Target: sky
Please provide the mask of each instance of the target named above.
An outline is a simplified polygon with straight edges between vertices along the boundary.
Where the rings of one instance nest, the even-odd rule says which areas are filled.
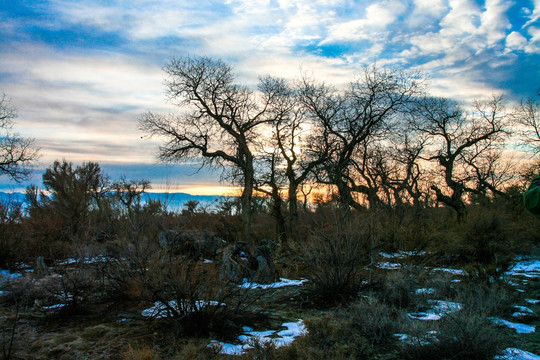
[[[149,179],[156,190],[169,189],[199,194],[222,193],[224,188],[219,186],[219,174],[190,164],[163,165],[155,160],[159,141],[146,138],[136,127],[141,114],[147,111],[166,113],[174,107],[165,98],[163,66],[173,57],[202,55],[220,58],[233,66],[241,83],[255,87],[258,76],[266,74],[293,79],[306,70],[319,80],[338,85],[347,83],[363,66],[373,64],[421,71],[429,78],[431,94],[453,98],[464,103],[502,93],[510,103],[535,94],[540,85],[540,0],[411,0],[407,1],[297,0],[165,0],[157,1],[135,0],[1,0],[0,8],[0,92],[4,92],[18,112],[15,128],[21,135],[35,138],[42,155],[30,183],[40,184],[43,171],[57,158],[79,163],[96,160],[112,178]],[[15,184],[3,175],[0,179],[0,190],[18,190],[29,183]]]

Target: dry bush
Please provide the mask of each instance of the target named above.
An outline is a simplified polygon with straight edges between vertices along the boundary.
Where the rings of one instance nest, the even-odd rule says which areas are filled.
[[[367,299],[363,299],[353,304],[346,309],[343,314],[346,317],[350,318],[352,327],[368,340],[371,346],[388,343],[394,340],[394,334],[400,330],[401,323],[403,320],[403,314],[395,308],[377,300],[376,298],[368,297]]]
[[[450,360],[491,360],[503,350],[510,345],[509,338],[485,316],[481,314],[473,314],[460,311],[445,316],[435,324],[430,333],[425,325],[420,332],[413,332],[407,342],[403,344],[400,355],[402,359],[429,360],[433,359]]]
[[[463,304],[463,311],[474,314],[481,314],[487,316],[499,316],[510,315],[513,311],[512,305],[519,301],[519,295],[508,285],[500,281],[498,282],[488,283],[477,281],[473,278],[466,281],[457,289],[457,301]]]
[[[157,360],[161,359],[158,352],[154,349],[147,346],[136,346],[134,347],[130,345],[126,351],[123,356],[123,360]]]
[[[223,357],[219,352],[219,348],[212,346],[208,346],[210,340],[204,338],[202,339],[187,339],[180,347],[182,348],[171,358],[174,360],[208,360],[219,359]]]
[[[335,314],[336,313],[328,313],[318,318],[312,319],[304,319],[304,323],[309,330],[309,333],[296,339],[291,346],[282,350],[285,355],[278,357],[281,359],[344,359],[369,358],[370,348],[368,340],[359,333],[352,325],[351,320]]]
[[[234,322],[243,316],[246,309],[254,300],[250,295],[249,289],[240,288],[236,284],[225,281],[217,271],[215,263],[204,263],[185,257],[175,255],[166,249],[159,248],[153,242],[145,244],[130,244],[115,262],[115,268],[111,268],[111,274],[116,276],[115,283],[124,294],[129,292],[128,286],[135,281],[140,290],[140,300],[145,300],[149,306],[159,302],[163,308],[162,312],[155,312],[154,317],[159,318],[164,324],[168,324],[177,335],[206,336],[211,332],[229,335],[236,333],[238,327]],[[131,291],[131,296],[139,295]]]
[[[335,219],[337,221],[314,231],[309,239],[300,245],[298,251],[304,270],[303,276],[309,280],[306,287],[312,300],[316,303],[322,305],[330,305],[351,299],[357,292],[361,283],[360,275],[361,271],[369,262],[368,256],[370,248],[368,238],[360,225]]]
[[[382,284],[379,294],[381,301],[391,306],[393,306],[399,309],[415,309],[422,305],[425,301],[425,297],[421,294],[417,294],[416,290],[427,274],[425,270],[411,266],[403,266],[400,270],[393,271],[386,276]]]

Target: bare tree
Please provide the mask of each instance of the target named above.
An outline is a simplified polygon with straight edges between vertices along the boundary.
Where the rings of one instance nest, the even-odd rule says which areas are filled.
[[[540,154],[540,101],[536,100],[529,96],[527,99],[521,101],[520,106],[515,109],[513,117],[522,128],[519,132],[520,137],[524,144],[530,147],[535,155]],[[537,93],[540,98],[540,88]]]
[[[310,116],[316,120],[324,130],[324,134],[332,149],[330,158],[319,170],[318,174],[320,181],[336,187],[340,197],[340,201],[344,211],[344,215],[348,214],[350,207],[361,207],[354,199],[352,194],[363,190],[362,184],[357,183],[357,179],[354,169],[354,158],[361,147],[383,128],[385,123],[393,117],[402,112],[422,93],[422,80],[419,74],[406,73],[402,71],[388,69],[372,66],[364,69],[363,73],[343,92],[324,84],[317,84],[309,79],[304,79],[301,91],[301,99]]]
[[[465,193],[475,192],[470,182],[474,180],[475,171],[471,171],[471,164],[477,164],[476,160],[500,142],[504,133],[505,116],[501,96],[494,98],[483,101],[476,101],[470,113],[465,112],[456,102],[443,98],[425,98],[419,106],[420,112],[418,120],[419,129],[430,136],[430,153],[427,159],[436,163],[441,169],[446,190],[439,184],[433,183],[431,189],[435,191],[437,200],[452,208],[456,211],[458,221],[464,221],[467,211],[465,202],[463,198]]]
[[[160,147],[159,157],[162,161],[177,162],[193,159],[201,160],[203,166],[219,167],[223,169],[227,167],[240,174],[243,189],[241,199],[243,227],[246,238],[250,238],[251,218],[251,205],[254,186],[254,164],[253,141],[258,135],[257,131],[260,126],[273,120],[266,116],[268,107],[275,99],[275,93],[270,89],[257,95],[245,87],[235,83],[235,77],[230,66],[221,61],[205,57],[173,59],[164,67],[169,76],[166,83],[168,97],[183,111],[178,115],[165,116],[149,112],[143,115],[140,120],[140,129],[151,136],[156,135],[164,138],[165,144]]]
[[[10,106],[4,93],[0,101],[0,175],[6,175],[15,181],[19,182],[27,178],[30,174],[30,170],[29,166],[38,158],[38,149],[34,147],[34,139],[22,137],[18,134],[12,131],[13,127],[13,120],[17,117],[16,110]]]
[[[263,147],[267,149],[266,172],[266,184],[273,190],[267,194],[274,198],[275,212],[277,221],[283,221],[283,216],[277,206],[283,203],[278,197],[280,196],[280,188],[287,187],[287,203],[289,212],[287,226],[281,226],[282,229],[287,229],[287,237],[291,237],[298,224],[298,196],[299,190],[312,173],[315,168],[325,162],[328,157],[328,144],[318,124],[311,121],[300,101],[298,89],[282,79],[266,77],[261,80],[261,88],[268,92],[272,89],[278,95],[273,105],[269,110],[272,119],[271,126],[272,135],[263,142]]]

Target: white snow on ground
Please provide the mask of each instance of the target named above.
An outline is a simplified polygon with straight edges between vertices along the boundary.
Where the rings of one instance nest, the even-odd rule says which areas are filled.
[[[515,264],[507,273],[509,275],[517,275],[532,278],[540,277],[540,260],[523,260]]]
[[[76,263],[92,264],[93,263],[104,262],[108,261],[106,257],[102,255],[94,257],[76,258],[69,258],[62,262],[58,263],[60,265],[68,265]]]
[[[443,316],[456,311],[460,310],[462,306],[460,303],[438,300],[430,300],[429,303],[433,305],[431,309],[425,312],[408,313],[409,317],[414,319],[428,321],[440,320]]]
[[[428,345],[434,340],[436,340],[436,337],[437,331],[428,331],[424,337],[413,337],[408,334],[404,334],[400,333],[394,334],[398,339],[400,341],[407,344],[412,345],[421,345],[423,346]]]
[[[540,303],[540,300],[532,299],[525,299],[526,302],[533,305],[538,304]]]
[[[265,344],[271,342],[277,347],[288,346],[299,336],[307,333],[307,330],[301,319],[296,322],[289,322],[281,324],[288,329],[277,332],[275,330],[255,331],[248,327],[244,327],[244,334],[239,336],[240,344],[233,344],[220,342],[213,340],[207,345],[211,347],[219,345],[221,354],[230,355],[241,355],[248,349],[253,348],[252,343],[255,341]]]
[[[527,307],[523,306],[513,306],[517,311],[512,314],[513,317],[518,317],[516,318],[522,317],[533,316],[535,315],[534,311]]]
[[[526,351],[514,348],[508,348],[504,350],[503,355],[497,356],[494,358],[497,360],[540,360],[540,356],[537,355]]]
[[[259,289],[278,288],[288,286],[297,286],[301,285],[308,280],[304,279],[300,280],[293,280],[282,278],[280,278],[280,280],[281,281],[268,284],[264,284],[252,283],[248,282],[245,278],[243,282],[239,287],[249,289]]]
[[[399,269],[401,266],[401,264],[397,263],[383,262],[381,262],[377,264],[377,268],[378,267],[382,269],[387,269],[392,270]]]
[[[431,270],[436,271],[443,272],[447,272],[454,275],[467,275],[467,272],[461,269],[445,268],[434,268]]]
[[[435,289],[431,288],[418,288],[420,289],[416,289],[415,292],[417,294],[433,294],[435,291]]]
[[[42,309],[46,310],[57,309],[62,308],[66,306],[66,304],[54,304],[56,305],[47,306],[43,306]]]
[[[23,275],[20,273],[13,273],[8,270],[0,270],[0,282],[11,279],[14,279],[19,277]]]
[[[515,330],[519,334],[535,333],[535,327],[533,326],[528,325],[519,323],[514,323],[503,319],[497,318],[490,318],[495,324],[499,325],[506,326]]]
[[[142,310],[141,315],[148,317],[160,318],[171,317],[174,315],[167,306],[161,302],[157,301],[154,305],[155,306]],[[185,311],[191,312],[202,308],[206,306],[211,306],[226,305],[215,301],[207,301],[197,300],[193,306],[186,304],[187,309],[182,309]],[[179,310],[176,300],[173,300],[168,302],[169,307],[174,309]]]
[[[417,251],[419,252],[411,251],[403,251],[401,250],[395,253],[380,252],[379,255],[385,258],[391,259],[392,258],[403,259],[407,257],[418,255],[424,255],[427,253],[424,251]]]

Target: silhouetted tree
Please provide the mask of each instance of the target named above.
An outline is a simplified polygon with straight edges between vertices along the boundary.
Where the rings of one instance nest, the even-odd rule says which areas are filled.
[[[475,179],[475,172],[471,170],[471,164],[478,164],[479,157],[494,148],[497,143],[501,141],[504,132],[505,116],[501,97],[494,97],[489,100],[475,102],[472,110],[469,114],[461,108],[456,102],[443,98],[425,98],[419,106],[418,128],[425,133],[430,136],[430,154],[427,159],[434,162],[440,167],[447,190],[447,193],[440,184],[433,183],[431,187],[436,193],[437,200],[452,208],[456,211],[458,221],[464,221],[467,211],[463,196],[476,190],[470,185]]]
[[[43,192],[39,193],[33,185],[27,189],[27,196],[30,206],[30,214],[52,212],[61,218],[68,229],[67,237],[75,236],[88,219],[88,215],[92,209],[100,206],[101,202],[106,195],[109,179],[102,172],[98,163],[88,162],[76,167],[70,162],[64,161],[55,161],[53,165],[47,169],[43,175],[43,183],[47,194]]]
[[[355,201],[352,194],[358,192],[369,191],[373,198],[375,193],[369,187],[364,189],[365,183],[360,183],[355,170],[355,163],[354,159],[358,154],[359,150],[377,134],[391,118],[407,110],[408,106],[413,103],[422,92],[422,80],[419,75],[372,66],[365,68],[363,72],[356,80],[351,83],[346,91],[341,91],[324,84],[317,84],[313,80],[304,78],[300,93],[301,99],[310,116],[318,122],[324,130],[322,133],[331,148],[329,160],[323,166],[319,167],[318,177],[319,181],[336,187],[339,194],[341,204],[346,216],[351,207],[359,208],[360,204]]]
[[[521,101],[520,106],[515,109],[513,117],[521,127],[519,131],[518,131],[522,142],[531,148],[534,154],[536,155],[540,153],[540,100],[529,97]],[[537,94],[540,98],[540,89],[539,87]]]
[[[0,100],[0,175],[6,175],[15,181],[19,182],[25,179],[29,176],[30,172],[29,166],[38,158],[38,149],[34,147],[34,139],[30,138],[22,137],[18,134],[12,131],[13,127],[13,120],[17,117],[16,110],[9,106],[9,102],[3,94]]]
[[[244,86],[235,83],[235,77],[230,66],[221,61],[205,57],[173,59],[164,67],[169,76],[166,82],[168,96],[182,110],[182,114],[165,116],[149,112],[143,115],[140,121],[140,129],[152,136],[162,136],[166,143],[160,147],[159,156],[161,160],[169,162],[178,162],[193,158],[202,161],[202,166],[211,166],[231,169],[232,174],[241,176],[232,176],[231,179],[240,179],[242,188],[241,207],[245,238],[250,238],[252,193],[254,189],[254,164],[253,141],[259,135],[258,131],[261,125],[271,122],[271,118],[267,116],[269,106],[275,101],[276,95],[273,89],[262,89],[258,95]]]

